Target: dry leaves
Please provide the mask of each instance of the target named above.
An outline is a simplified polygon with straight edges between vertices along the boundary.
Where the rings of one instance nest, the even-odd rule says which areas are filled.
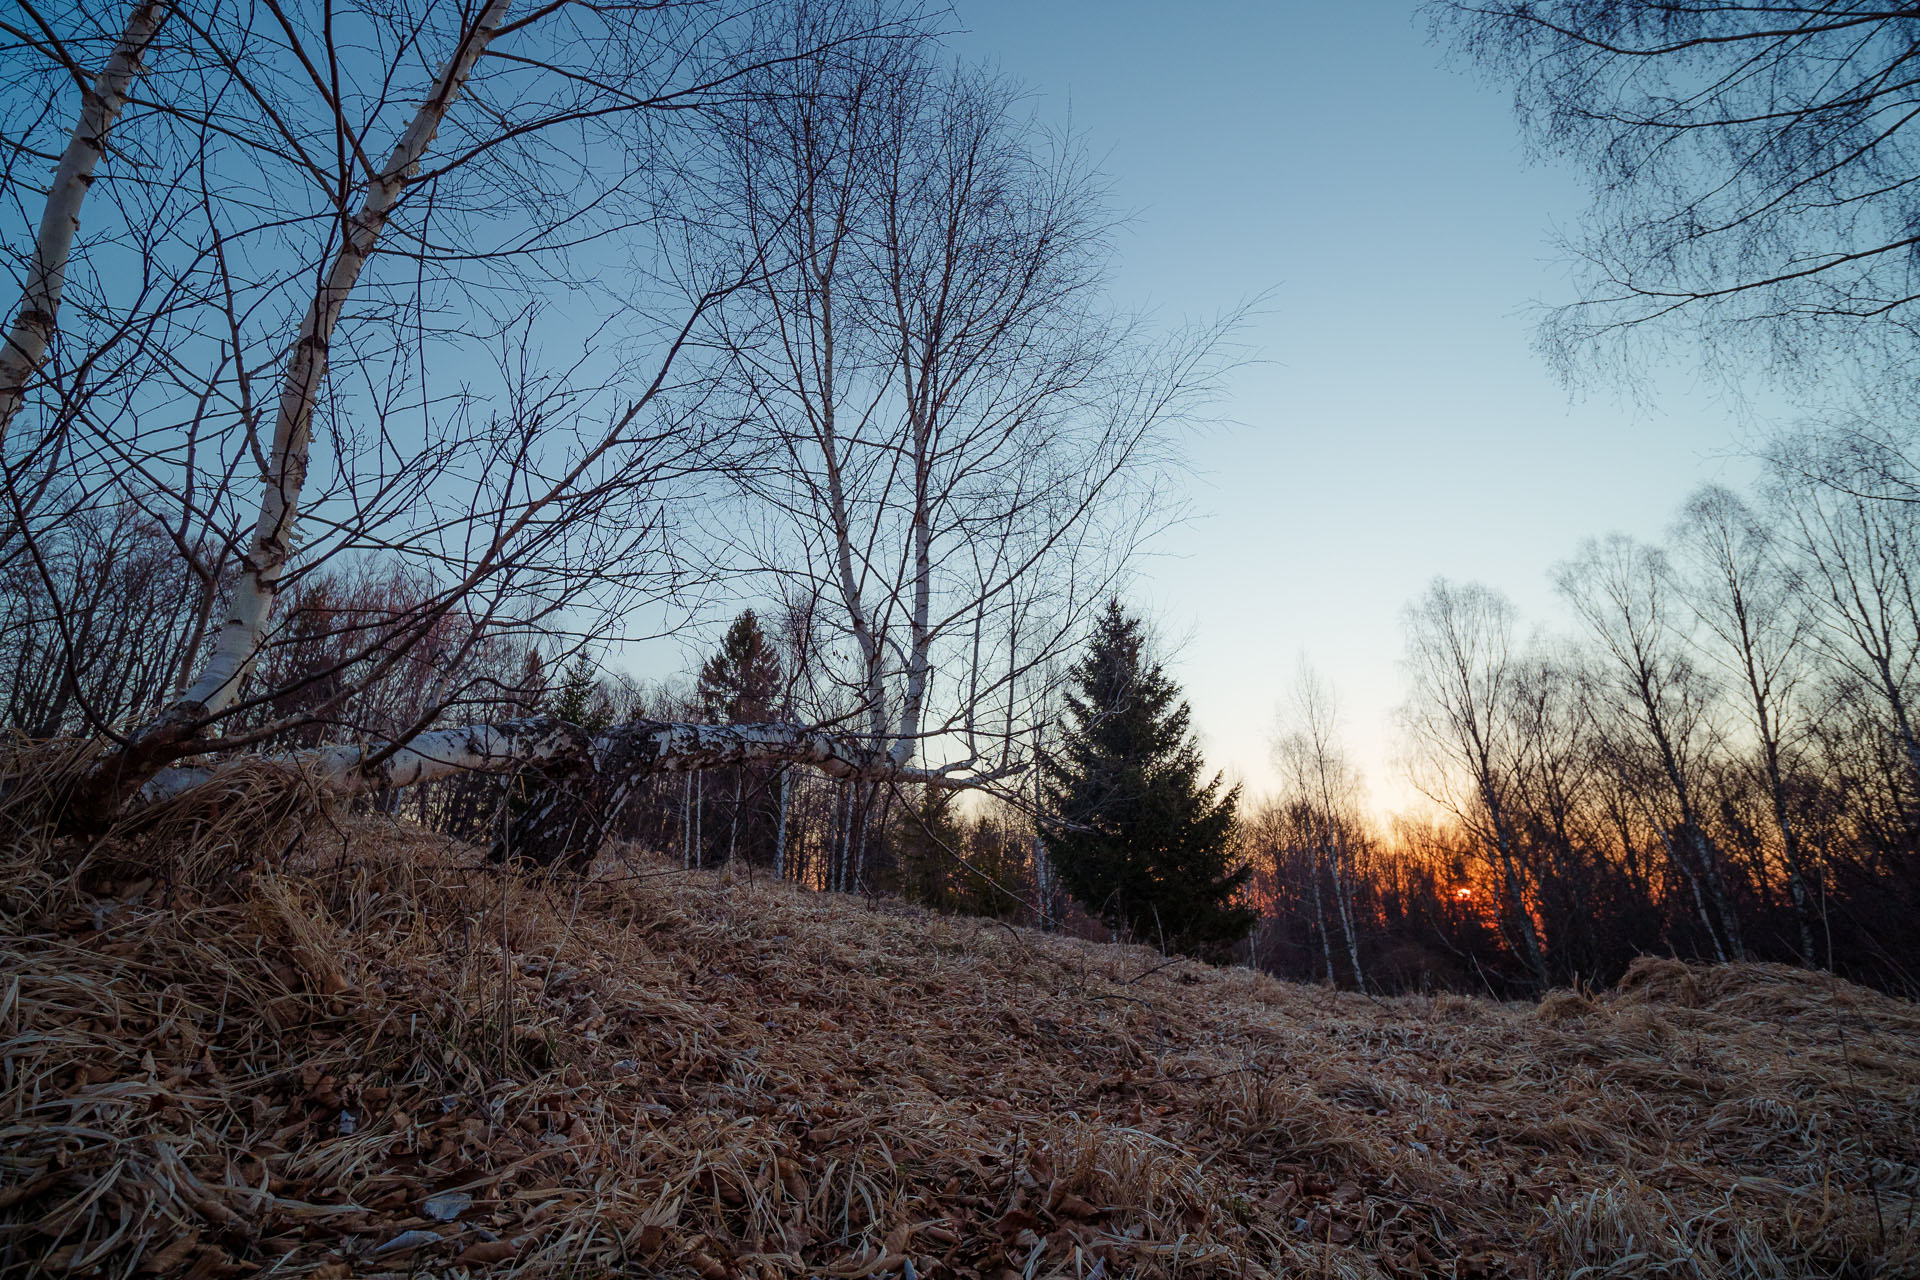
[[[1912,1134],[1920,1129],[1920,1018],[1912,1005],[1790,969],[1641,963],[1616,992],[1510,1007],[1453,997],[1372,1001],[1110,947],[638,863],[602,866],[587,883],[502,878],[465,847],[385,826],[345,823],[351,844],[168,891],[166,876],[79,892],[53,873],[47,851],[21,845],[0,856],[0,1274],[274,1277],[459,1272],[538,1277],[618,1272],[739,1280],[793,1276],[1349,1276],[1893,1275],[1920,1272]]]

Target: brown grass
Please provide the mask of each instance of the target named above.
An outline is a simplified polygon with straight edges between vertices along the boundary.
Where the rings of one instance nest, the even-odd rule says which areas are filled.
[[[1447,997],[1370,1000],[1108,946],[653,865],[603,863],[585,883],[497,875],[468,847],[372,821],[318,823],[291,857],[266,817],[251,829],[244,873],[207,874],[237,851],[238,824],[194,816],[223,846],[192,876],[80,888],[34,840],[13,835],[0,875],[0,1274],[218,1277],[485,1272],[521,1276],[935,1276],[1891,1276],[1920,1274],[1915,1135],[1920,1132],[1920,1010],[1827,977],[1771,966],[1700,968],[1646,959],[1612,993],[1557,993],[1536,1007]],[[107,849],[87,864],[125,875],[132,858]]]

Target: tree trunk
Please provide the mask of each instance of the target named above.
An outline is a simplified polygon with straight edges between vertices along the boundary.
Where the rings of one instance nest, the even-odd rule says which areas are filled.
[[[20,304],[0,355],[0,443],[4,443],[12,421],[23,402],[27,382],[42,363],[56,327],[67,267],[84,197],[94,180],[93,174],[147,48],[172,10],[171,2],[136,0],[115,50],[90,89],[83,91],[80,115],[56,169],[43,210]]]
[[[779,810],[776,831],[774,866],[776,878],[782,880],[786,878],[786,857],[789,786],[789,771],[782,767],[779,777]]]
[[[1340,918],[1356,989],[1365,992],[1366,986],[1358,948],[1352,910],[1352,877],[1347,870],[1345,851],[1337,836],[1333,848],[1333,864],[1336,905]]]
[[[1323,847],[1317,840],[1310,856],[1310,874],[1312,882],[1315,919],[1321,942],[1327,982],[1334,987],[1338,985],[1332,954],[1330,931],[1327,926],[1324,908],[1321,868]]]
[[[848,783],[901,780],[946,787],[968,787],[1000,775],[958,776],[950,772],[894,767],[884,752],[789,723],[710,725],[631,721],[594,738],[578,726],[547,716],[425,733],[394,751],[363,744],[318,748],[277,757],[244,757],[224,765],[169,768],[160,772],[140,791],[141,802],[158,803],[212,779],[231,764],[277,765],[310,781],[321,793],[343,798],[407,787],[467,773],[518,773],[530,781],[532,802],[511,820],[508,843],[515,857],[545,865],[561,862],[582,867],[591,861],[606,833],[647,778],[660,773],[687,772],[695,801],[688,831],[698,841],[698,780],[703,771],[756,764],[805,765]],[[850,785],[847,794],[844,849],[854,836]],[[840,873],[844,882],[853,872],[844,853]]]
[[[735,783],[729,829],[729,838],[726,865],[730,870],[736,858],[739,817],[743,791],[743,775],[736,769],[734,779]]]
[[[360,273],[377,248],[386,220],[478,59],[507,12],[511,0],[488,0],[369,188],[361,207],[347,222],[342,242],[304,316],[281,383],[272,443],[255,530],[211,657],[193,684],[153,722],[104,758],[75,794],[75,807],[110,813],[180,751],[209,718],[232,705],[264,641],[282,575],[291,554],[308,463],[313,411],[326,370],[333,330]]]

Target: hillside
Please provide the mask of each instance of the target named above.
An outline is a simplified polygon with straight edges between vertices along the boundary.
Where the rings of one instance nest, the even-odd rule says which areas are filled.
[[[1371,1000],[1109,946],[649,863],[604,861],[588,882],[499,876],[466,847],[404,829],[345,819],[312,825],[289,870],[116,880],[108,897],[63,888],[26,849],[0,867],[0,1088],[0,1273],[221,1277],[404,1274],[775,1276],[1888,1276],[1920,1273],[1915,1134],[1920,1132],[1920,1008],[1827,978],[1777,967],[1694,968],[1643,960],[1614,992],[1555,994],[1536,1008],[1450,997]]]

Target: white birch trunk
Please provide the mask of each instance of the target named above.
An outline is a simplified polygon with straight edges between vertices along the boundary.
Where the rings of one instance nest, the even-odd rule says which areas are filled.
[[[735,778],[735,786],[729,828],[729,839],[726,865],[730,870],[736,860],[739,811],[743,797],[743,777],[736,771]]]
[[[776,832],[775,867],[776,878],[784,881],[786,874],[785,862],[788,814],[789,784],[789,770],[783,767],[780,772],[779,801],[779,814]]]
[[[930,673],[931,533],[925,495],[925,479],[917,483],[915,514],[912,533],[914,562],[914,576],[909,661],[897,736],[890,755],[895,764],[904,765],[911,760],[917,747],[921,719]],[[926,446],[924,438],[917,438],[916,447],[924,456]],[[918,463],[923,469],[926,464],[923,457]]]
[[[78,229],[80,211],[113,125],[124,105],[131,82],[141,69],[141,58],[173,6],[160,0],[137,0],[130,10],[125,28],[106,66],[83,96],[81,113],[55,171],[43,211],[19,307],[0,353],[0,444],[24,400],[26,384],[44,360],[56,327],[72,244]]]
[[[326,372],[331,336],[346,301],[377,244],[388,217],[449,109],[509,8],[510,0],[489,0],[478,20],[440,73],[433,88],[372,183],[359,211],[348,222],[344,239],[302,321],[281,386],[272,445],[256,527],[230,607],[206,667],[180,700],[180,709],[194,720],[222,710],[234,702],[263,642],[284,569],[291,554],[309,457],[313,409]]]
[[[416,785],[467,773],[502,773],[532,765],[588,764],[613,787],[607,809],[615,813],[640,780],[651,774],[685,772],[696,785],[701,771],[759,763],[808,766],[847,782],[891,779],[957,788],[992,780],[996,775],[960,775],[951,770],[897,769],[880,753],[821,731],[788,724],[712,725],[638,721],[622,725],[595,739],[576,726],[547,716],[422,733],[381,761],[376,745],[348,745],[312,749],[279,756],[244,756],[212,766],[175,767],[160,771],[139,793],[143,801],[161,800],[220,776],[268,766],[301,773],[330,794],[348,796]]]

